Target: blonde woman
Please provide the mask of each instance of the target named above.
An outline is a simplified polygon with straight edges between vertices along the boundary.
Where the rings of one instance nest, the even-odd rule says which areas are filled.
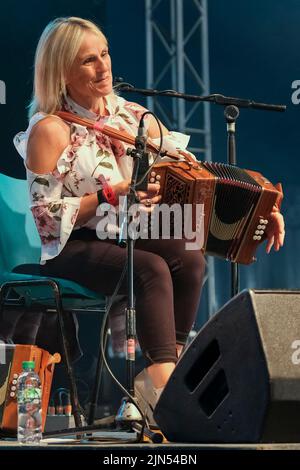
[[[34,93],[29,112],[29,125],[27,130],[18,134],[14,142],[25,162],[31,198],[31,209],[42,241],[41,268],[44,275],[55,275],[75,281],[95,291],[111,295],[121,274],[126,258],[126,250],[118,246],[113,239],[100,240],[96,233],[97,218],[96,209],[105,196],[102,183],[106,181],[116,198],[127,193],[132,165],[131,157],[127,157],[125,144],[79,124],[66,122],[54,114],[62,110],[97,121],[105,116],[109,125],[135,136],[141,115],[146,110],[138,104],[129,102],[113,94],[111,61],[106,38],[100,29],[92,22],[79,18],[57,18],[47,26],[42,34],[36,51],[34,79]],[[204,259],[200,251],[186,251],[184,240],[149,240],[136,241],[134,263],[134,283],[137,318],[137,335],[147,366],[136,379],[136,393],[151,423],[152,417],[151,413],[162,390],[174,369],[178,357],[195,320],[199,301],[205,265]],[[164,128],[164,144],[184,150],[188,140],[183,134],[169,132]],[[159,203],[159,185],[150,183],[147,192],[139,193],[141,204],[148,205]],[[278,219],[270,238],[274,235],[276,250],[283,243],[282,222]],[[154,139],[160,135],[154,120],[147,119],[148,136]],[[126,294],[126,282],[121,286],[120,294]]]

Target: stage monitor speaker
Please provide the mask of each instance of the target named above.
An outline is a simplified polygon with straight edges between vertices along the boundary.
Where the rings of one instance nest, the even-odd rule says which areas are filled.
[[[154,416],[160,428],[168,440],[176,442],[215,443],[300,442],[300,291],[268,291],[248,290],[242,292],[231,300],[214,316],[203,327],[181,357],[155,409]]]

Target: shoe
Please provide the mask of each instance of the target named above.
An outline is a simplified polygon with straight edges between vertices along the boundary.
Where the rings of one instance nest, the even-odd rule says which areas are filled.
[[[154,387],[151,379],[145,368],[144,368],[136,377],[134,383],[135,395],[137,399],[137,402],[142,411],[150,426],[158,428],[157,424],[153,417],[153,412],[163,390],[163,387],[158,389]]]

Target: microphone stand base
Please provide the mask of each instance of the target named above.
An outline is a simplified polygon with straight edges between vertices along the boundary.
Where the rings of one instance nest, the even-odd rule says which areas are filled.
[[[131,401],[130,402],[126,396],[122,400],[121,405],[119,409],[115,418],[116,423],[121,426],[128,427],[128,425],[132,422],[144,422],[144,420],[142,416],[136,406]]]

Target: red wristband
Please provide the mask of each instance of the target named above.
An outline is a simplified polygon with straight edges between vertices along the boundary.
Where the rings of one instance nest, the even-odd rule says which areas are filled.
[[[118,202],[116,198],[115,193],[110,185],[107,184],[107,186],[103,188],[103,194],[106,199],[108,203],[114,206],[116,206]]]
[[[112,187],[107,182],[105,178],[101,175],[98,178],[100,181],[102,185],[103,189],[102,188],[102,193],[108,203],[114,206],[116,206],[118,203],[115,193]]]

